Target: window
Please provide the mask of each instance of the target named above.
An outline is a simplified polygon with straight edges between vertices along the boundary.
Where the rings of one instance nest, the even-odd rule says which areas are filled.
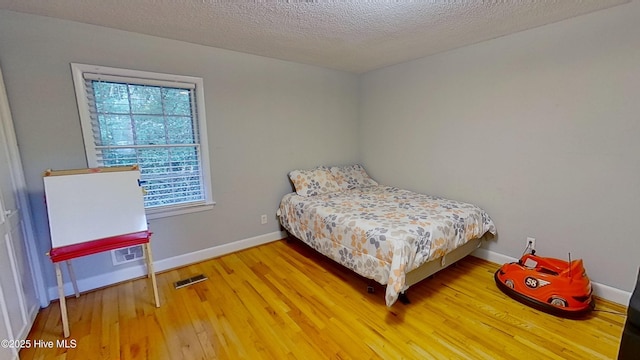
[[[203,82],[201,78],[189,77],[79,64],[71,64],[88,163],[89,167],[121,166],[138,164],[141,174],[141,180],[146,191],[144,198],[147,212],[151,218],[207,209],[212,205],[208,152],[204,111]]]

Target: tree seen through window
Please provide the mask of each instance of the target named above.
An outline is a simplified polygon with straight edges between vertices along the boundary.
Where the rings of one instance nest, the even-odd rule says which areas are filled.
[[[104,166],[122,166],[139,164],[146,191],[145,202],[146,207],[166,206],[204,200],[204,195],[200,165],[199,143],[193,93],[193,89],[187,89],[93,80],[90,87],[93,91],[95,119],[94,130],[97,136],[96,143],[99,158]]]

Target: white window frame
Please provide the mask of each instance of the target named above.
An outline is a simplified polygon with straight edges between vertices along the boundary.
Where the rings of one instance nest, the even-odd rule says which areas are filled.
[[[184,214],[212,209],[215,204],[213,200],[210,170],[209,151],[207,136],[204,93],[203,79],[198,77],[176,75],[93,65],[75,63],[71,63],[71,67],[83,136],[88,167],[98,167],[99,164],[93,136],[92,120],[86,94],[89,89],[87,89],[84,74],[89,72],[92,76],[99,75],[105,78],[117,81],[118,77],[126,81],[134,82],[143,85],[164,85],[171,87],[173,83],[192,84],[195,88],[195,102],[199,136],[201,170],[204,192],[204,202],[190,203],[157,207],[146,209],[147,218],[152,219]]]

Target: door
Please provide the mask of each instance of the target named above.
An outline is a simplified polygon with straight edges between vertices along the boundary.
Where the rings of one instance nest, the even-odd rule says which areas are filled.
[[[10,334],[10,323],[4,320],[9,318],[9,316],[6,310],[6,305],[5,307],[4,300],[3,287],[0,286],[0,321],[0,339],[1,341],[12,339],[12,337]],[[12,348],[0,345],[0,359],[13,359],[17,358],[17,350]]]
[[[25,211],[28,206],[22,170],[15,143],[15,136],[2,76],[0,71],[0,321],[0,335],[4,339],[23,339],[27,336],[39,307],[39,301],[34,282],[30,249],[27,245],[26,240],[36,240],[26,235],[33,232],[27,227],[31,224],[24,221]],[[14,352],[5,352],[6,349],[0,349],[0,358],[13,358]]]
[[[0,326],[0,336],[2,336],[2,340],[11,340],[19,338],[20,334],[26,326],[26,311],[24,297],[19,280],[15,257],[11,255],[13,254],[12,233],[10,222],[10,218],[14,218],[5,205],[2,197],[0,197],[0,304],[0,309],[1,319],[5,326]],[[12,359],[17,355],[14,349],[1,346],[0,353],[3,359]],[[4,177],[4,164],[0,164],[1,173],[0,177]]]

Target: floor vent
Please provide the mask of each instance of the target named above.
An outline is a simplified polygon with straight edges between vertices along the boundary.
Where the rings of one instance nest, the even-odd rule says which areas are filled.
[[[182,280],[180,280],[174,283],[175,290],[176,289],[177,289],[191,285],[200,282],[207,280],[208,278],[202,274],[200,274],[190,278]]]

